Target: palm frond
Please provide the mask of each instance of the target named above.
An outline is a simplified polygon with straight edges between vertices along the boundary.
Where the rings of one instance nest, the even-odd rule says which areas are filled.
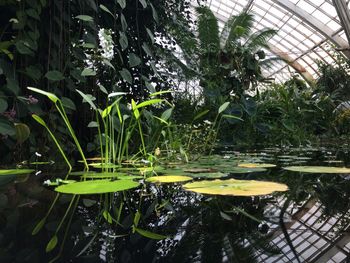
[[[232,16],[225,25],[224,30],[226,29],[228,32],[228,37],[225,45],[227,48],[230,44],[235,43],[239,40],[248,37],[250,33],[253,26],[254,21],[254,17],[253,15],[249,13],[243,12],[236,16]]]
[[[256,51],[259,49],[264,48],[269,49],[268,44],[268,40],[275,35],[276,35],[277,31],[273,29],[267,28],[269,29],[262,29],[252,34],[247,40],[245,44],[249,49],[249,50]]]
[[[272,57],[262,60],[259,61],[259,65],[262,67],[267,68],[265,69],[270,69],[274,64],[274,62],[279,62],[284,59],[277,56],[273,56],[275,57]]]
[[[209,8],[210,7],[198,7],[197,6],[196,11],[198,15],[198,36],[200,44],[201,49],[204,50],[219,50],[220,46],[219,32],[218,21],[214,14],[213,13]]]

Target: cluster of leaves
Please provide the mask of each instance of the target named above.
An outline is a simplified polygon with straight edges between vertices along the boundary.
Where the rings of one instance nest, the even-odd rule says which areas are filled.
[[[12,161],[14,149],[18,149],[19,142],[25,141],[16,134],[14,123],[23,122],[34,128],[22,149],[26,156],[34,152],[49,153],[49,147],[39,147],[39,145],[47,145],[47,136],[37,136],[35,125],[32,125],[30,115],[34,113],[43,115],[50,114],[50,127],[59,132],[59,139],[64,142],[65,150],[74,151],[74,145],[67,140],[68,132],[54,107],[40,98],[29,95],[25,88],[32,86],[57,94],[61,99],[67,111],[68,116],[72,119],[77,135],[85,142],[93,139],[93,132],[86,133],[86,127],[90,120],[89,108],[82,106],[81,98],[74,90],[79,89],[85,93],[91,94],[99,105],[105,105],[107,94],[117,91],[128,92],[128,99],[141,99],[158,90],[169,88],[168,71],[161,71],[159,50],[165,45],[157,40],[167,35],[166,27],[179,17],[184,20],[188,19],[189,1],[152,1],[142,0],[128,2],[124,0],[110,1],[79,0],[69,1],[60,0],[56,1],[37,0],[21,1],[9,0],[0,3],[0,131],[1,141],[0,152],[4,162]]]

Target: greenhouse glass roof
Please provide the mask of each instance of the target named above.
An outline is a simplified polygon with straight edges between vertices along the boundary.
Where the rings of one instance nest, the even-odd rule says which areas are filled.
[[[268,27],[278,30],[277,34],[269,40],[270,50],[267,55],[281,57],[284,61],[276,61],[271,68],[264,68],[264,76],[274,78],[276,82],[281,82],[289,79],[292,74],[298,73],[308,80],[316,79],[319,74],[317,65],[317,61],[323,61],[327,63],[333,63],[335,60],[334,55],[338,52],[342,52],[345,56],[350,57],[348,40],[341,21],[349,21],[349,1],[341,0],[264,0],[265,1],[257,0],[208,0],[204,3],[209,6],[219,20],[219,26],[221,30],[231,15],[236,15],[244,10],[251,10],[255,15],[255,21],[254,31]],[[338,14],[340,9],[342,16]]]

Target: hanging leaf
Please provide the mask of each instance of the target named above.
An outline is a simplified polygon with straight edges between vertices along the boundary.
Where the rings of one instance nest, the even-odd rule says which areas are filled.
[[[124,0],[117,0],[118,3],[123,10],[126,6],[126,1]]]
[[[138,1],[142,4],[143,8],[146,8],[147,6],[147,4],[145,0],[140,0]]]
[[[108,223],[111,224],[113,223],[113,220],[111,214],[110,215],[109,211],[105,210],[103,212],[103,216]]]
[[[154,36],[152,32],[149,28],[146,27],[146,30],[149,37],[152,43],[153,45],[155,41],[154,39]]]
[[[109,14],[114,18],[114,16],[112,12],[105,6],[101,4],[98,6],[104,11]]]
[[[137,106],[134,100],[132,98],[131,103],[132,107],[134,114],[134,115],[137,121],[140,117],[140,114],[138,108],[137,110]]]
[[[105,59],[103,59],[103,63],[108,66],[114,70],[115,70],[115,68],[111,63],[109,60]]]
[[[128,46],[128,41],[127,37],[125,33],[120,31],[119,34],[120,35],[119,39],[119,43],[122,49],[123,52]]]
[[[124,15],[122,14],[121,13],[120,18],[123,32],[124,31],[126,31],[128,26],[127,22]]]
[[[152,11],[152,15],[155,22],[158,23],[159,21],[158,15],[157,12],[152,3],[149,3],[151,7]]]
[[[133,53],[129,53],[129,65],[130,67],[134,67],[139,65],[141,64],[141,60],[137,55]]]
[[[31,87],[27,87],[27,89],[43,95],[44,95],[49,98],[52,102],[56,103],[59,99],[55,94],[45,91],[42,90],[37,88]]]
[[[95,104],[93,103],[93,99],[94,97],[93,96],[89,94],[85,94],[79,90],[77,88],[76,90],[83,98],[83,103],[84,101],[88,103],[89,103],[91,107],[95,110],[97,110],[97,108]]]
[[[15,123],[16,137],[18,145],[19,144],[21,144],[27,140],[30,134],[30,130],[28,126],[26,124],[22,123]]]
[[[95,76],[96,74],[96,73],[93,69],[87,68],[86,68],[82,71],[81,76]]]
[[[59,71],[55,70],[51,71],[48,71],[45,75],[46,78],[52,81],[60,81],[64,79],[64,75]]]
[[[74,18],[76,18],[83,21],[89,22],[93,22],[93,17],[92,17],[88,15],[79,15]]]
[[[76,110],[76,107],[74,103],[71,99],[66,97],[62,97],[62,99],[61,100],[64,107],[72,110]]]
[[[7,110],[8,106],[8,105],[7,101],[1,98],[0,99],[0,113],[2,113]]]
[[[226,110],[230,103],[231,102],[226,102],[224,103],[220,106],[218,110],[218,114],[219,114]]]
[[[124,68],[120,71],[119,72],[124,81],[129,82],[127,83],[132,84],[132,76],[130,72],[125,68]]]
[[[148,56],[153,57],[153,53],[150,48],[146,42],[143,42],[142,47],[145,52]]]

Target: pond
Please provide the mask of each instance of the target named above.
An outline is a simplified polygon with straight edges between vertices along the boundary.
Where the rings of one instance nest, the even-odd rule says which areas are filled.
[[[277,262],[348,262],[350,250],[349,226],[350,222],[350,170],[343,169],[349,165],[347,148],[341,149],[329,146],[325,147],[281,148],[268,148],[246,151],[236,151],[229,148],[222,150],[219,155],[206,156],[187,164],[169,163],[147,168],[136,164],[117,167],[119,173],[100,172],[96,163],[94,172],[76,172],[69,175],[68,180],[83,180],[83,183],[59,182],[60,186],[47,186],[42,183],[49,179],[53,182],[59,177],[65,179],[65,175],[54,174],[55,164],[23,164],[21,168],[33,168],[34,172],[15,175],[0,171],[0,262],[71,262]],[[97,184],[92,184],[91,179],[99,180]]]

